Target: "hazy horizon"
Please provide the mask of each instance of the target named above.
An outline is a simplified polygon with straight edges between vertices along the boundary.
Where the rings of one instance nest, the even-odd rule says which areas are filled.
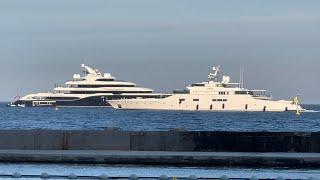
[[[188,84],[207,80],[207,75],[213,65],[221,65],[223,72],[231,77],[232,81],[238,81],[240,65],[245,68],[245,87],[252,89],[268,89],[275,99],[291,98],[298,94],[302,96],[303,103],[320,103],[319,83],[320,71],[320,2],[313,0],[309,1],[283,0],[257,1],[249,0],[237,1],[213,0],[193,1],[163,0],[159,1],[141,0],[131,1],[127,0],[95,1],[74,0],[66,1],[62,0],[52,1],[33,0],[27,1],[5,0],[0,2],[0,52],[1,56],[0,65],[1,69],[0,74],[1,90],[0,101],[11,101],[17,94],[21,96],[30,93],[34,93],[52,89],[55,83],[62,83],[71,79],[73,74],[81,72],[80,65],[84,62],[83,58],[87,57],[87,64],[92,66],[104,72],[108,72],[120,79],[134,82],[141,86],[167,92],[179,88],[183,88]]]

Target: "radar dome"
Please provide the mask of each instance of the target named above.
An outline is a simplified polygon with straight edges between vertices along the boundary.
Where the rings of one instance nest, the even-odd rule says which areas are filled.
[[[81,78],[80,74],[74,74],[73,77],[74,80],[79,80]]]
[[[111,74],[109,73],[104,73],[104,77],[109,78],[111,77]]]
[[[230,76],[223,76],[222,83],[226,84],[230,82]]]

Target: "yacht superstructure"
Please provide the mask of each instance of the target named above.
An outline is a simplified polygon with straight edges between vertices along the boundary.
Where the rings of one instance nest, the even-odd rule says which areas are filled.
[[[153,93],[152,89],[140,87],[137,87],[135,83],[123,81],[118,80],[109,73],[102,73],[84,64],[81,65],[81,66],[84,73],[84,77],[79,74],[74,74],[72,80],[67,82],[62,86],[60,85],[56,85],[52,92],[39,93],[26,95],[13,103],[13,105],[18,106],[24,105],[25,106],[39,107],[40,106],[110,106],[106,101],[111,99],[126,98],[128,99],[133,98],[157,98],[166,95]]]
[[[167,110],[193,110],[216,111],[262,111],[260,112],[272,111],[276,112],[293,111],[299,112],[303,110],[299,103],[299,97],[297,97],[292,100],[281,100],[277,101],[271,99],[271,96],[266,95],[266,90],[250,90],[242,87],[242,83],[230,83],[230,76],[219,76],[220,68],[219,66],[217,67],[213,67],[213,72],[208,75],[209,80],[204,82],[192,84],[188,86],[183,90],[175,91],[169,96],[161,98],[130,99],[125,99],[125,98],[107,101],[116,109],[144,109]]]

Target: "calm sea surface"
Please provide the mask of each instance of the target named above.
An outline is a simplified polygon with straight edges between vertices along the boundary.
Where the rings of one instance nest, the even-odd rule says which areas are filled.
[[[159,130],[163,131],[178,128],[182,128],[187,130],[200,131],[204,130],[243,131],[320,131],[320,105],[308,105],[302,106],[310,111],[298,116],[291,112],[281,113],[261,113],[263,112],[247,113],[200,112],[192,111],[153,111],[115,110],[111,108],[60,108],[58,111],[53,108],[18,108],[6,107],[6,103],[0,103],[0,129],[38,129],[73,130],[104,129],[110,127],[115,127],[124,130]]]
[[[122,110],[116,110],[109,108],[60,108],[58,111],[53,108],[12,108],[6,107],[6,103],[0,103],[0,129],[54,129],[73,130],[104,129],[110,127],[115,127],[124,130],[159,130],[163,131],[178,128],[183,128],[187,130],[200,131],[205,130],[242,131],[320,131],[320,105],[306,105],[303,107],[311,111],[298,116],[293,113],[244,113],[198,112],[164,111],[144,111]],[[80,175],[93,175],[98,176],[103,173],[112,176],[128,176],[132,174],[137,174],[142,177],[159,176],[163,174],[170,176],[178,176],[187,177],[190,175],[195,175],[199,177],[217,178],[223,175],[240,178],[249,178],[252,176],[263,178],[275,178],[281,176],[285,178],[304,179],[311,177],[320,177],[320,169],[301,169],[297,170],[293,169],[260,169],[212,168],[192,167],[188,168],[168,167],[150,167],[128,166],[111,166],[87,165],[21,164],[0,164],[0,174],[12,174],[16,172],[35,175],[44,172],[56,175],[66,175],[73,173]]]

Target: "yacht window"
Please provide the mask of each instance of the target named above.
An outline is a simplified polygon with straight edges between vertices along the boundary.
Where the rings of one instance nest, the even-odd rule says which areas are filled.
[[[47,97],[44,99],[49,100],[76,100],[80,98],[76,97]]]
[[[152,93],[152,91],[71,91],[70,94],[90,94],[105,93],[111,93],[115,94],[128,93]]]
[[[186,89],[182,90],[173,90],[173,93],[176,94],[186,94],[190,93],[190,91]]]
[[[211,111],[213,109],[213,105],[211,103],[210,108]]]
[[[202,87],[206,85],[203,84],[192,84],[192,87]]]
[[[196,108],[197,111],[199,109],[199,105],[197,105]]]
[[[199,101],[199,99],[193,99],[193,101]]]
[[[225,109],[225,104],[222,104],[222,109]]]
[[[79,88],[93,88],[108,87],[136,87],[133,85],[78,85]]]
[[[225,92],[219,92],[219,95],[225,95],[227,93]]]
[[[214,100],[214,102],[218,100],[216,99],[212,99],[213,102]]]
[[[98,79],[95,81],[114,81],[114,79]]]
[[[247,92],[245,91],[236,91],[235,94],[238,95],[247,94]]]
[[[248,108],[248,104],[246,104],[245,107],[246,111]]]
[[[186,100],[184,99],[179,99],[179,104],[180,104]]]
[[[228,100],[226,99],[221,100],[225,102]]]
[[[251,91],[235,91],[235,94],[238,95],[245,95],[250,94],[248,95],[253,95],[253,92]]]
[[[222,99],[219,99],[216,101],[221,102],[222,102]]]

